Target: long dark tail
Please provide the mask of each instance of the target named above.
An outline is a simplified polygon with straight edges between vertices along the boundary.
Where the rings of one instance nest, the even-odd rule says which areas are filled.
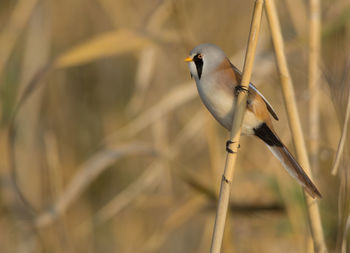
[[[311,196],[314,198],[318,197],[318,199],[322,197],[316,186],[313,183],[296,160],[289,151],[280,140],[276,134],[268,127],[266,123],[262,123],[258,128],[254,129],[255,135],[264,141],[273,154],[278,158],[290,175],[294,177],[303,187],[307,192]]]

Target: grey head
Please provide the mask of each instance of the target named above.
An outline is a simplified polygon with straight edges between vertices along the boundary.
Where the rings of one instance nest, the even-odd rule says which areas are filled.
[[[217,69],[219,65],[223,63],[223,62],[226,57],[222,49],[217,46],[213,44],[201,44],[196,47],[190,51],[190,56],[184,60],[189,63],[189,68],[192,76],[197,80],[199,80]]]

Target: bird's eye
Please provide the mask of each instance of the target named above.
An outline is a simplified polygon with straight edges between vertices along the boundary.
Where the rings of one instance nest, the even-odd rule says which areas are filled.
[[[200,54],[199,53],[197,57],[200,59],[202,59],[202,55]]]

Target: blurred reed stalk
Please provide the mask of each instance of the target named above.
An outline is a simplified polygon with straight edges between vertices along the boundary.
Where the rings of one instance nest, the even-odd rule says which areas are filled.
[[[1,54],[0,61],[0,76],[3,76],[3,72],[14,48],[17,40],[25,27],[28,23],[34,9],[38,2],[38,0],[20,0],[16,5],[6,25],[1,26],[2,31],[0,35],[0,56]]]
[[[338,170],[342,156],[344,149],[346,141],[349,123],[350,115],[350,89],[349,89],[347,101],[347,106],[345,114],[345,118],[342,132],[340,140],[338,146],[336,155],[332,168],[331,173],[332,175],[336,175],[338,172]],[[348,58],[346,69],[350,67],[350,58]]]
[[[298,160],[309,176],[311,177],[310,165],[304,139],[299,116],[297,109],[295,96],[293,88],[293,84],[290,75],[284,50],[284,44],[275,4],[273,0],[266,0],[266,11],[271,31],[273,43],[275,50],[277,62],[281,80],[283,94],[288,116],[289,122],[293,137],[294,144],[296,148]],[[328,252],[325,243],[318,205],[316,200],[306,194],[305,193],[310,224],[311,233],[313,238],[315,252],[322,253]]]
[[[243,118],[246,108],[246,104],[248,95],[247,92],[240,92],[237,99],[234,111],[230,140],[232,142],[231,146],[234,153],[227,153],[223,177],[222,178],[219,198],[211,246],[210,253],[220,253],[224,231],[227,212],[234,169],[236,161],[240,138]],[[264,0],[256,0],[255,3],[249,36],[241,84],[242,88],[248,89],[254,61],[260,27]]]
[[[309,15],[310,20],[309,27],[309,82],[308,81],[309,89],[309,131],[310,137],[309,148],[310,152],[311,164],[314,169],[319,167],[318,161],[318,157],[320,128],[319,124],[320,112],[319,104],[320,92],[320,71],[319,64],[320,60],[321,38],[321,7],[320,0],[310,0],[310,11]]]
[[[182,203],[176,207],[164,221],[162,227],[151,236],[143,245],[141,250],[137,250],[137,252],[141,252],[148,253],[158,252],[160,247],[169,236],[171,232],[178,228],[182,225],[188,222],[201,211],[207,202],[206,196],[202,194],[194,194],[194,196],[191,196]]]
[[[132,97],[129,102],[127,106],[127,110],[133,114],[135,114],[140,111],[145,100],[147,92],[151,85],[152,78],[155,72],[155,66],[158,53],[157,49],[154,44],[142,50],[140,54],[136,75],[135,80],[135,88]],[[172,1],[166,0],[162,0],[155,8],[148,17],[145,21],[145,30],[150,34],[162,36],[162,27],[169,17],[171,13],[172,5]],[[115,17],[115,13],[111,13],[112,19],[114,15]],[[106,11],[110,11],[110,9],[106,7]],[[101,2],[105,2],[104,0],[100,0]]]
[[[38,215],[35,219],[34,223],[37,228],[43,228],[53,223],[57,218],[62,216],[70,206],[71,204],[75,202],[78,198],[98,176],[118,160],[128,155],[137,154],[152,154],[151,146],[140,143],[129,143],[127,144],[115,147],[111,147],[100,150],[93,155],[84,163],[80,167],[63,192],[50,209]]]
[[[304,38],[306,31],[307,33],[305,25],[307,21],[307,15],[306,11],[307,9],[305,4],[303,0],[286,0],[285,2],[295,30],[299,38]]]
[[[331,170],[332,175],[336,175],[337,174],[341,159],[344,149],[345,146],[348,129],[350,114],[350,89],[349,91],[346,113],[341,137],[339,142],[335,160],[333,165],[332,172]]]
[[[346,222],[344,231],[342,239],[341,253],[346,253],[347,246],[347,242],[346,238],[348,234],[350,227],[350,215],[349,215]]]

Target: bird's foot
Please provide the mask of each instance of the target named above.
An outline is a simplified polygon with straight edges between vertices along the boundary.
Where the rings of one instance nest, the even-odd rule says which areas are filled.
[[[237,153],[238,152],[234,152],[230,147],[231,144],[236,143],[230,140],[229,139],[226,143],[226,151],[233,154],[233,153]],[[240,144],[238,144],[238,148],[240,148]]]
[[[238,96],[239,93],[242,92],[247,92],[248,93],[249,92],[248,88],[244,87],[241,85],[237,85],[235,88],[235,94]]]

